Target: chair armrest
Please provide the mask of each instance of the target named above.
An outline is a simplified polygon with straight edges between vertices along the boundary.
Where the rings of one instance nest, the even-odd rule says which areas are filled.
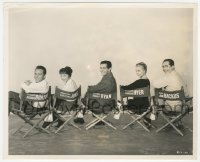
[[[164,107],[162,106],[164,105],[152,105],[151,108],[152,106],[152,110],[157,111],[162,111]]]

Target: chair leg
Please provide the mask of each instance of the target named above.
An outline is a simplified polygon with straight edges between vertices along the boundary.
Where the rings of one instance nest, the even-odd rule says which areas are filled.
[[[95,120],[94,120],[90,123],[91,124],[87,126],[86,129],[87,130],[88,130],[94,126],[99,122],[102,120],[97,119]],[[107,116],[102,117],[105,118]],[[94,123],[94,121],[95,121],[95,122]]]
[[[48,125],[45,129],[46,130],[50,128],[51,127],[53,127],[51,126],[59,120],[57,119],[55,120]]]
[[[80,130],[82,129],[80,128],[75,124],[71,122],[70,123],[71,125]]]
[[[27,123],[24,124],[17,129],[13,134],[14,135],[20,131],[26,124]]]
[[[72,119],[76,113],[77,112],[73,112],[71,115],[71,117],[70,117],[67,119],[66,119],[62,116],[58,115],[58,117],[65,121],[55,132],[56,135],[68,122],[72,120]],[[77,125],[71,122],[70,123],[71,125],[80,130],[81,130]]]
[[[38,129],[39,131],[42,130],[48,134],[50,134],[50,132],[46,129],[39,125],[49,114],[48,112],[45,116],[44,114],[44,117],[39,120],[36,124],[36,125],[34,128]],[[36,127],[37,126],[39,126],[39,128]]]
[[[116,130],[118,128],[115,127],[111,124],[104,120],[107,116],[103,116],[103,118],[99,117],[99,116],[95,114],[93,115],[101,121],[105,123],[109,126]]]
[[[64,118],[62,119],[66,121],[55,131],[55,134],[57,134],[64,126],[65,125],[74,117],[72,115],[70,118],[66,120],[63,116],[62,118]]]
[[[145,112],[141,115],[136,118],[134,118],[134,120],[128,124],[123,127],[123,130],[127,128],[128,126],[132,125],[140,119],[147,115],[150,111],[147,111]]]
[[[26,124],[28,124],[32,126],[35,124],[29,120],[31,119],[28,119],[24,116],[18,113],[17,112],[17,116],[18,116],[24,121],[23,125],[18,128],[13,134],[13,135],[20,131]]]
[[[102,119],[101,121],[102,121],[112,128],[116,130],[117,128],[113,126],[113,125]]]
[[[151,131],[138,120],[140,119],[136,120],[136,122],[140,125],[148,132],[149,132]],[[132,116],[131,116],[135,121],[136,118]]]
[[[187,129],[191,132],[193,132],[192,129],[187,126],[184,126],[184,129]]]
[[[42,118],[36,123],[27,131],[23,137],[24,138],[34,129],[42,129],[43,131],[49,134],[50,134],[50,132],[40,126],[39,127],[39,128],[36,127],[43,121],[45,117],[49,115],[49,113],[45,114],[47,115],[43,115],[45,116]]]
[[[39,128],[48,134],[50,134],[50,132],[46,129],[40,126],[39,127]],[[36,126],[35,128],[37,129]]]
[[[94,126],[99,122],[100,122],[100,120],[96,120],[96,121],[91,123],[91,124],[86,127],[86,130],[88,130]]]
[[[123,130],[127,128],[129,126],[134,124],[138,119],[137,117],[136,119],[131,122],[123,127]]]
[[[136,122],[141,125],[147,132],[150,132],[150,130],[139,121]]]
[[[144,119],[142,119],[150,125],[148,126],[152,126],[153,128],[157,128],[154,124],[150,123]]]
[[[177,128],[176,127],[173,123],[179,118],[180,118],[181,115],[180,115],[176,118],[171,120],[171,121],[162,113],[161,112],[162,117],[168,122],[166,124],[157,130],[156,131],[157,133],[163,129],[167,126],[170,125],[182,136],[183,136],[183,133]]]
[[[87,124],[86,127],[87,127],[93,123],[94,123],[99,119],[94,119],[94,120]]]
[[[35,126],[33,126],[32,128],[31,126],[31,130],[30,128],[24,135],[23,138],[25,138],[32,130],[33,129],[34,129]]]

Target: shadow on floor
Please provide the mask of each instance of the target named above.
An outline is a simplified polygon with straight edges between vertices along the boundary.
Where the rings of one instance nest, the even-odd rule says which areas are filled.
[[[99,126],[91,129],[87,131],[85,129],[85,124],[80,126],[82,130],[78,130],[71,126],[66,126],[60,133],[56,134],[53,133],[49,135],[44,133],[37,132],[37,130],[32,131],[30,135],[23,139],[21,132],[13,135],[13,133],[19,126],[23,121],[14,115],[9,115],[9,155],[193,155],[193,133],[186,129],[183,131],[184,135],[183,137],[177,134],[177,133],[173,128],[169,128],[158,133],[155,132],[156,129],[151,129],[150,133],[146,132],[141,126],[137,124],[122,131],[122,127],[129,122],[130,122],[131,118],[126,114],[123,115],[122,114],[119,121],[110,116],[108,119],[117,127],[117,130],[113,130],[113,129],[107,126]],[[191,128],[192,128],[192,121],[193,117],[191,113],[184,118],[183,122]],[[154,123],[157,127],[161,126],[164,122],[160,116]],[[91,117],[87,115],[85,118],[87,124],[91,119]]]

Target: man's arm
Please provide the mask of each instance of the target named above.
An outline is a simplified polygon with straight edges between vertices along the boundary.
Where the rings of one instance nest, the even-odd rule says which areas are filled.
[[[144,80],[140,79],[138,80],[137,80],[130,84],[126,86],[121,86],[122,89],[127,90],[132,90],[137,88],[141,88],[145,87],[150,86],[150,84],[149,80]]]
[[[168,86],[167,79],[168,78],[164,77],[154,82],[153,83],[153,87],[156,88],[160,88]]]
[[[21,84],[22,89],[23,89],[28,93],[44,93],[48,91],[48,86],[46,82],[44,81],[43,81],[39,83],[30,83],[29,85],[25,83],[25,82]]]
[[[89,86],[88,91],[89,93],[100,92],[98,93],[112,92],[114,89],[115,83],[112,82],[111,79],[107,79],[103,78],[98,84],[93,86]]]

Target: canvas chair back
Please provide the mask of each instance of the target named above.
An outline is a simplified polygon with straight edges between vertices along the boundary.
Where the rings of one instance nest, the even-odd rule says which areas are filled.
[[[49,89],[47,93],[26,93],[25,90],[22,89],[20,104],[20,109],[21,111],[24,102],[28,102],[32,107],[37,108],[41,108],[48,107],[50,106],[51,98],[51,86],[49,86]]]
[[[161,110],[160,113],[162,117],[166,120],[166,123],[158,129],[155,131],[158,133],[169,125],[173,127],[176,131],[178,133],[182,136],[183,136],[183,132],[180,131],[177,126],[174,125],[177,123],[182,123],[181,121],[184,116],[189,112],[189,107],[184,103],[186,103],[184,90],[183,87],[179,90],[175,91],[167,91],[163,89],[155,89],[155,103],[158,108],[160,107],[158,100],[160,99],[166,101],[182,101],[182,104],[173,105],[173,107],[170,106],[165,104],[160,110]]]
[[[117,128],[110,123],[106,120],[107,115],[113,110],[113,107],[115,110],[117,101],[117,96],[116,92],[112,92],[114,93],[91,93],[87,94],[87,99],[86,104],[89,111],[92,112],[94,119],[86,125],[86,130],[87,130],[95,126],[97,123],[102,122],[112,128],[116,130]],[[98,105],[96,108],[92,103],[89,107],[89,102],[91,101],[95,103],[98,103]]]
[[[164,102],[167,101],[181,101],[181,104],[175,105],[174,104],[174,108],[171,108],[170,105],[164,105],[166,106],[160,109],[162,109],[167,107],[167,108],[171,110],[171,112],[176,112],[177,109],[177,112],[182,112],[183,105],[185,105],[185,95],[183,87],[179,90],[173,91],[167,91],[164,89],[155,89],[155,101],[154,101],[156,106],[158,107],[160,106],[159,104],[159,100],[163,100]],[[181,106],[181,111],[180,109]]]
[[[155,89],[155,98],[158,99],[169,100],[174,101],[178,100],[183,101],[185,100],[185,96],[183,88],[180,89],[182,90],[172,91],[167,91],[163,89]]]
[[[126,98],[128,101],[128,98],[139,98],[148,97],[149,102],[150,104],[151,100],[150,90],[149,86],[135,89],[131,90],[125,90],[121,87],[123,86],[120,86],[120,95],[123,109],[124,111],[124,105],[125,107],[124,100],[122,99]]]
[[[73,101],[78,99],[79,97],[80,99],[81,93],[81,85],[77,90],[73,92],[69,92],[62,90],[57,87],[56,86],[55,93],[55,97],[62,100],[69,101]]]
[[[104,113],[109,113],[107,112],[112,111],[112,109],[116,107],[117,101],[117,96],[115,92],[111,93],[89,93],[87,96],[88,99],[87,104],[88,105],[89,100],[97,101],[99,103],[99,107],[96,107],[96,108],[91,105],[91,108],[89,108],[95,111],[93,112]]]

